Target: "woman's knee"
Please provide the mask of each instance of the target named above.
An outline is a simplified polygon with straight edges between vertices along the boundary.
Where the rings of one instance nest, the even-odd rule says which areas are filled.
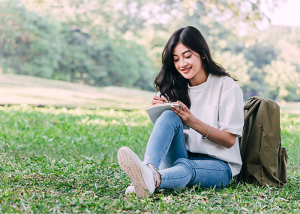
[[[184,158],[180,158],[178,159],[174,162],[173,166],[180,165],[187,169],[189,170],[187,171],[192,171],[194,170],[194,166],[191,161],[190,159]]]
[[[161,117],[162,117],[170,118],[178,116],[174,111],[170,110],[167,110],[163,112],[160,116]]]
[[[176,113],[171,110],[167,110],[165,111],[159,116],[158,121],[165,123],[171,123],[178,124],[182,124],[182,122],[180,118]]]

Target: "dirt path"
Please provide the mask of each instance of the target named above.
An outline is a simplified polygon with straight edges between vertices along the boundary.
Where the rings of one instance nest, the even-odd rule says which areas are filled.
[[[79,84],[28,76],[19,75],[0,74],[0,104],[24,104],[45,105],[72,107],[101,108],[130,109],[142,109],[149,105],[154,94],[154,92],[141,91],[141,90],[116,87],[106,87],[102,88]]]

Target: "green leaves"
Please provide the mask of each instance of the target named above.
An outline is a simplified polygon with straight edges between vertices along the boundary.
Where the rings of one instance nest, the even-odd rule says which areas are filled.
[[[249,79],[250,81],[250,78],[248,74],[248,71],[253,65],[254,64],[246,60],[243,54],[241,53],[237,55],[233,55],[229,52],[220,52],[218,51],[214,53],[214,60],[221,65],[226,69],[226,72],[229,72],[232,77],[238,80],[238,83],[240,87],[250,84]]]
[[[279,89],[272,85],[268,73],[277,68],[270,63],[280,61],[295,67],[294,71],[299,74],[300,68],[298,57],[300,53],[299,28],[282,26],[273,26],[261,32],[252,32],[260,20],[267,19],[263,13],[261,0],[195,0],[173,1],[162,0],[158,1],[146,0],[129,1],[125,0],[54,0],[50,1],[30,0],[1,0],[0,5],[0,73],[16,73],[98,86],[121,86],[146,90],[154,91],[153,84],[154,78],[161,68],[161,55],[163,48],[171,34],[178,28],[191,25],[197,27],[205,37],[216,60],[238,79],[244,93],[244,99],[257,95],[273,99],[279,96],[281,100],[298,102],[300,98],[299,84],[295,83],[289,83]],[[269,8],[273,8],[284,0],[275,0],[265,3]]]
[[[111,85],[132,87],[133,86],[139,87],[143,89],[153,90],[152,83],[154,76],[153,68],[144,48],[132,40],[124,40],[121,36],[109,37],[107,33],[101,31],[102,33],[91,31],[81,19],[78,23],[74,20],[69,20],[69,22],[59,22],[55,20],[53,16],[42,16],[37,13],[31,12],[25,8],[21,2],[17,1],[4,1],[0,3],[0,66],[0,70],[5,73],[9,72],[68,81],[73,82],[79,82],[92,85],[103,86]],[[79,2],[76,7],[81,7]]]
[[[266,65],[264,69],[266,73],[265,82],[268,83],[268,84],[270,88],[270,92],[274,94],[275,95],[275,99],[276,101],[281,100],[289,95],[289,93],[288,89],[296,88],[300,87],[300,74],[296,72],[296,67],[286,62],[278,60],[273,60],[270,65]]]

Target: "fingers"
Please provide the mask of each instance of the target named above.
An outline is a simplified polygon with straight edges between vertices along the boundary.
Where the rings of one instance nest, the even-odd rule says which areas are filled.
[[[183,116],[184,111],[177,106],[173,105],[171,106],[171,110],[172,110],[181,117],[182,116]]]
[[[158,100],[160,100],[160,97],[159,97],[155,95],[154,95],[153,99]]]
[[[168,100],[165,98],[167,97],[161,96],[161,99],[167,103],[168,103]]]
[[[190,112],[186,105],[180,101],[177,101],[177,103],[181,106],[179,107],[174,105],[173,104],[171,109],[183,119],[185,119],[189,117],[191,113]]]
[[[152,102],[152,105],[160,104],[163,104],[163,101],[159,100],[152,100],[151,104]]]
[[[184,111],[188,112],[189,110],[185,104],[180,101],[177,101],[178,104],[182,107]]]
[[[159,97],[155,95],[153,98],[152,103],[151,101],[152,105],[159,104],[167,103],[169,101],[166,99],[167,98],[163,96]]]
[[[151,100],[152,105],[159,104],[163,104],[163,102],[160,97],[159,97],[155,95],[152,100],[152,102]]]

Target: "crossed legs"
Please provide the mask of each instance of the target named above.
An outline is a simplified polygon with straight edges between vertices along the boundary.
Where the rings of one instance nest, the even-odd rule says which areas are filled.
[[[148,179],[150,170],[146,177],[144,173],[149,170],[145,168],[151,168],[153,175],[152,181],[146,181],[154,183],[151,188],[168,189],[180,188],[187,186],[201,185],[201,187],[215,187],[219,188],[227,186],[231,179],[231,170],[228,164],[220,160],[202,154],[198,154],[197,157],[189,157],[188,153],[186,149],[182,122],[180,118],[177,114],[170,110],[163,113],[156,122],[148,142],[146,150],[143,164],[135,158],[136,168],[140,168],[141,174],[137,176],[130,171],[133,166],[129,166],[123,167],[124,163],[118,156],[121,168],[128,174],[130,178],[134,177],[136,185],[135,184],[134,188],[141,183],[148,188],[149,184],[142,183]],[[128,157],[134,156],[133,152]],[[144,192],[141,196],[145,196]],[[141,188],[138,189],[141,193]],[[154,190],[149,193],[152,194]],[[159,167],[160,171],[157,171]],[[138,177],[139,180],[135,179]]]

